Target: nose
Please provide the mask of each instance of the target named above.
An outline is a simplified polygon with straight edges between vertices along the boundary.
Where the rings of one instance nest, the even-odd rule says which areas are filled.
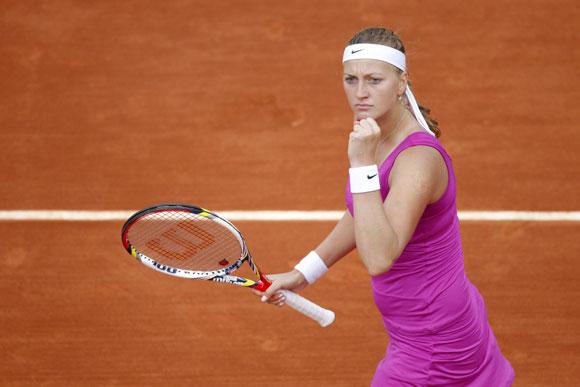
[[[357,83],[356,93],[356,97],[360,99],[363,99],[369,96],[368,91],[366,83],[362,81]]]

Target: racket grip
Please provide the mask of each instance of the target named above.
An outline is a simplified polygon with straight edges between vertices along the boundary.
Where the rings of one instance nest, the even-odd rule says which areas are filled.
[[[310,318],[318,322],[323,327],[331,325],[335,318],[335,314],[332,310],[325,309],[303,297],[291,291],[283,289],[279,291],[284,295],[286,300],[285,303],[292,308]]]

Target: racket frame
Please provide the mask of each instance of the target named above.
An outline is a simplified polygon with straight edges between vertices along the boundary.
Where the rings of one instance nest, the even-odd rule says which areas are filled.
[[[127,220],[122,229],[122,243],[126,250],[130,254],[143,264],[150,268],[172,276],[188,279],[208,280],[253,288],[260,291],[265,291],[270,285],[270,281],[266,279],[252,259],[251,255],[241,232],[231,223],[217,214],[199,207],[182,204],[161,204],[144,209],[135,213]],[[241,250],[241,256],[233,263],[221,269],[212,271],[197,271],[181,269],[160,263],[135,249],[128,239],[128,234],[132,225],[144,216],[160,212],[168,212],[166,211],[185,212],[208,218],[226,228],[234,235],[240,244]],[[242,277],[230,275],[229,274],[241,267],[246,260],[256,277],[256,281]]]
[[[199,207],[182,204],[163,204],[144,209],[133,214],[125,223],[122,229],[122,242],[127,252],[143,264],[152,269],[173,276],[187,279],[208,280],[253,288],[260,291],[264,291],[272,284],[260,271],[258,266],[254,263],[241,232],[231,223],[217,214]],[[196,271],[180,269],[162,264],[136,250],[128,240],[128,233],[133,224],[143,216],[157,212],[164,211],[187,212],[202,216],[217,222],[228,229],[237,238],[241,248],[241,255],[237,261],[222,269],[211,271]],[[278,291],[285,296],[287,305],[317,322],[323,327],[329,326],[336,319],[333,311],[325,309],[290,290],[282,289]],[[256,277],[256,281],[229,274],[242,266],[246,260]]]

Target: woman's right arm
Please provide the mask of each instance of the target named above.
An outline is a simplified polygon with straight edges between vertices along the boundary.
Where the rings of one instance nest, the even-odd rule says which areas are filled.
[[[354,231],[354,220],[347,210],[331,232],[327,236],[315,249],[316,253],[322,258],[326,266],[330,267],[354,249],[356,245]],[[302,273],[295,269],[285,273],[269,275],[268,277],[272,282],[271,286],[263,293],[256,293],[264,296],[263,300],[269,299],[273,304],[283,304],[283,299],[279,297],[269,298],[280,289],[285,289],[298,291],[309,285]]]
[[[348,210],[347,210],[331,232],[329,234],[319,245],[315,250],[329,268],[343,257],[352,251],[356,247],[354,229],[354,221]]]

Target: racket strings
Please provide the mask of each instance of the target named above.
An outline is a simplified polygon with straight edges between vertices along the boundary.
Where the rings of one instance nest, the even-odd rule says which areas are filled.
[[[189,212],[181,211],[161,211],[147,214],[136,221],[129,231],[127,237],[131,244],[136,250],[161,264],[184,270],[199,271],[213,271],[222,269],[239,259],[242,255],[242,245],[232,230],[212,219]]]

